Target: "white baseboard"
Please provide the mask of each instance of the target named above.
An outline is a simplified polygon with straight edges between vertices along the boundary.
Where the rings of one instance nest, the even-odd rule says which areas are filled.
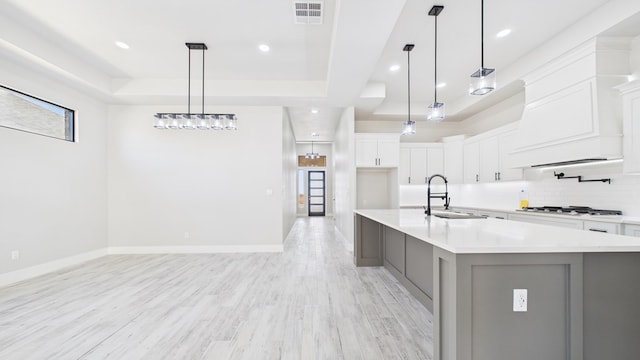
[[[52,272],[98,258],[107,255],[108,252],[106,248],[96,250],[56,260],[22,269],[2,274],[0,274],[0,287],[4,286],[25,280]]]
[[[264,252],[284,252],[283,244],[277,244],[275,245],[237,245],[205,246],[136,246],[114,247],[108,247],[108,254],[182,254],[223,253],[241,253]]]
[[[266,253],[284,252],[283,244],[277,244],[275,245],[240,245],[218,246],[142,246],[120,247],[110,247],[88,252],[30,267],[10,272],[4,274],[0,274],[0,287],[8,285],[52,272],[91,260],[108,255],[117,254],[188,254],[219,253],[251,253],[255,252]]]

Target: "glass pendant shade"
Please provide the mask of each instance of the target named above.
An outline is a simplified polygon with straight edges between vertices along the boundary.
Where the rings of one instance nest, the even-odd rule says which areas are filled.
[[[226,119],[225,128],[227,130],[237,130],[237,119],[235,115],[226,115]]]
[[[206,130],[211,128],[210,123],[210,116],[202,114],[198,115],[196,115],[197,117],[197,128],[202,130]]]
[[[430,104],[428,108],[427,120],[431,121],[441,121],[445,119],[445,103],[435,102],[431,104]]]
[[[196,129],[196,124],[197,118],[196,120],[196,115],[192,114],[187,114],[183,116],[183,126],[182,124],[183,129],[186,129],[191,130]]]
[[[484,95],[496,89],[496,73],[495,69],[489,68],[481,68],[475,72],[471,75],[471,79],[469,91],[469,95]]]
[[[212,121],[211,128],[215,130],[223,130],[224,128],[224,121],[220,115],[213,115],[213,119]]]
[[[403,128],[402,135],[414,135],[416,132],[416,125],[415,121],[409,120],[407,120],[407,121],[403,123]]]
[[[174,129],[178,129],[182,127],[182,121],[180,117],[180,116],[174,114],[170,114],[168,115],[169,119],[167,124],[167,128]]]
[[[164,129],[168,128],[168,116],[165,114],[156,114],[154,118],[154,127],[158,129]]]

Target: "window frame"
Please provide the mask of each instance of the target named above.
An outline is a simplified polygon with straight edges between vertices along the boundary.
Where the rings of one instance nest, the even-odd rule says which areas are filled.
[[[4,85],[0,84],[0,90],[6,90],[22,96],[30,98],[40,102],[48,104],[60,109],[64,110],[65,132],[65,136],[64,138],[40,132],[23,129],[5,125],[0,122],[0,127],[19,131],[55,139],[71,142],[76,142],[76,111],[72,109],[38,97],[32,95],[9,87]]]

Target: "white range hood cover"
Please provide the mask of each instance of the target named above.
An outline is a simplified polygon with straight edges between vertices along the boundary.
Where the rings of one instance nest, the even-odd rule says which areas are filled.
[[[516,144],[510,158],[512,167],[525,167],[612,159],[622,157],[622,107],[619,93],[614,87],[626,81],[629,70],[629,41],[625,39],[599,39],[591,40],[559,57],[525,77],[525,106],[519,126]]]

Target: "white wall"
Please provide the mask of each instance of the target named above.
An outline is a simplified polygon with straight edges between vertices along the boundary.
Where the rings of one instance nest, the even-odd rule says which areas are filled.
[[[334,215],[337,229],[347,240],[351,244],[353,244],[354,217],[353,212],[355,205],[356,192],[355,177],[355,147],[354,124],[355,112],[353,107],[348,107],[343,113],[337,126],[334,141],[333,153],[334,159],[334,186],[335,202]]]
[[[214,251],[221,249],[274,250],[282,246],[284,236],[283,199],[287,180],[283,180],[283,147],[288,147],[283,140],[283,109],[279,107],[220,107],[207,109],[212,112],[233,112],[238,115],[238,131],[159,130],[151,127],[154,112],[182,112],[185,108],[173,106],[110,106],[108,131],[109,245],[113,247],[205,247]]]
[[[76,110],[76,124],[77,142],[72,143],[65,141],[0,127],[0,275],[107,248],[106,203],[106,105],[77,91],[49,78],[43,69],[32,70],[0,57],[0,81],[4,85],[29,94]],[[11,250],[20,250],[20,260],[9,260]]]
[[[296,195],[297,183],[297,162],[295,137],[289,115],[287,111],[283,111],[282,130],[282,180],[283,178],[282,191],[283,235],[284,239],[288,235],[296,219],[296,215],[297,199]]]
[[[319,170],[325,170],[325,212],[326,216],[333,216],[333,207],[334,187],[333,183],[334,179],[333,170],[334,165],[333,162],[333,145],[330,143],[314,143],[313,147],[313,151],[318,153],[322,156],[326,156],[326,167],[321,168],[317,167],[300,168],[305,171],[305,177],[304,182],[306,187],[308,179],[307,175],[308,171]],[[296,145],[297,155],[304,155],[312,150],[310,143],[299,143]],[[307,198],[305,196],[305,206],[297,209],[297,216],[304,216],[308,214]]]

